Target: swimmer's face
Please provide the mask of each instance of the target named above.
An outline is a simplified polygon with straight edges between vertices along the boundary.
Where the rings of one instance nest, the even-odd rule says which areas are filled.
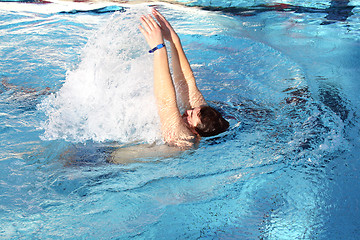
[[[200,122],[199,111],[200,113],[200,107],[199,107],[192,109],[188,110],[184,113],[182,117],[185,122],[190,126],[192,127],[196,127]]]

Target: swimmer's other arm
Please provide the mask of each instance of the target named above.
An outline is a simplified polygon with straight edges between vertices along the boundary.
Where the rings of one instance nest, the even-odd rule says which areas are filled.
[[[153,14],[160,24],[163,34],[165,39],[169,41],[171,45],[172,61],[173,70],[174,74],[174,82],[179,88],[179,93],[181,100],[185,105],[186,109],[190,109],[202,106],[207,104],[203,96],[197,87],[195,78],[192,70],[188,60],[186,56],[182,46],[181,41],[177,34],[170,24],[157,10],[153,9]]]

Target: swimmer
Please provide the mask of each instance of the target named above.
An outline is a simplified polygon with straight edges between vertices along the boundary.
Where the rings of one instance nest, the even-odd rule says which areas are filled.
[[[218,111],[208,106],[202,94],[197,87],[195,77],[182,47],[180,39],[168,21],[156,10],[152,8],[152,13],[158,22],[150,15],[141,17],[140,22],[139,29],[144,36],[151,50],[148,52],[154,55],[154,92],[160,118],[162,135],[164,140],[168,145],[186,149],[193,147],[203,137],[213,136],[223,132],[229,127],[229,123],[224,119]],[[164,39],[169,41],[171,47],[173,74],[173,79],[171,75],[168,57]],[[175,95],[179,94],[180,99],[185,104],[186,112],[181,116]],[[179,86],[179,91],[176,93],[174,85]]]

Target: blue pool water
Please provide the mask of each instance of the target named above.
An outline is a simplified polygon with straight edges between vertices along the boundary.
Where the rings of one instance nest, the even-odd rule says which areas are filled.
[[[0,237],[6,239],[301,239],[358,239],[360,223],[359,195],[360,189],[359,94],[360,24],[360,1],[290,1],[200,1],[181,1],[177,4],[156,4],[178,32],[197,78],[199,87],[210,104],[221,110],[230,122],[230,129],[220,136],[203,139],[198,149],[167,157],[153,157],[122,164],[109,163],[112,154],[126,145],[136,146],[141,143],[161,143],[157,116],[152,91],[152,60],[144,40],[137,29],[139,15],[148,12],[147,4],[86,3],[26,1],[0,1],[0,139]]]

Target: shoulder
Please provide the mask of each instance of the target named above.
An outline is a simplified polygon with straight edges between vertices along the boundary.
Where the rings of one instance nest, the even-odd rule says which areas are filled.
[[[189,130],[184,124],[179,125],[181,126],[177,126],[171,129],[166,129],[168,130],[163,131],[163,136],[164,140],[168,145],[176,147],[183,149],[187,149],[192,148],[199,142],[199,137],[198,137]]]

